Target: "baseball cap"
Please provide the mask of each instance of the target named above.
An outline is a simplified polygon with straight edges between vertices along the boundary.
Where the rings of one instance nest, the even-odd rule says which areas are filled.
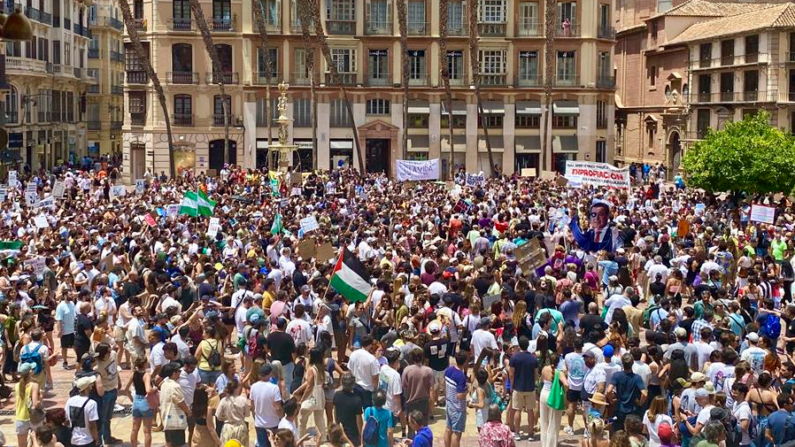
[[[751,342],[755,343],[759,341],[759,337],[757,333],[753,332],[750,333],[746,335],[746,339]]]
[[[262,378],[262,376],[266,376],[271,374],[273,370],[271,364],[267,363],[263,364],[259,371],[259,374]]]
[[[18,367],[18,373],[22,375],[25,375],[29,373],[35,369],[36,365],[35,363],[20,363]]]
[[[704,382],[706,381],[706,377],[703,373],[699,372],[693,372],[690,377],[690,381],[691,383],[700,382]]]
[[[660,440],[663,444],[670,444],[673,437],[673,431],[671,425],[665,422],[658,426],[658,436]]]
[[[605,357],[605,358],[609,358],[613,356],[614,350],[614,349],[611,344],[610,346],[609,344],[603,347],[603,353]]]
[[[428,327],[430,333],[439,333],[441,330],[439,323],[434,321],[435,322],[431,322]]]
[[[706,389],[702,388],[698,388],[700,389],[696,390],[695,395],[696,398],[706,398],[709,396],[709,392]]]
[[[595,358],[595,353],[589,350],[588,351],[584,351],[582,354],[583,357],[594,358]]]
[[[96,382],[97,376],[93,374],[92,376],[82,377],[75,382],[75,386],[78,390],[83,391],[87,389]]]

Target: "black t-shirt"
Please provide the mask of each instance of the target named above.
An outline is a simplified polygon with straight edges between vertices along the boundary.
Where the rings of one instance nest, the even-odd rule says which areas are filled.
[[[362,413],[362,404],[361,399],[356,393],[340,390],[335,393],[333,400],[335,412],[335,420],[342,424],[345,433],[352,443],[354,447],[358,447],[361,436],[359,432],[357,421]]]
[[[653,281],[649,286],[650,293],[652,296],[661,295],[659,296],[664,296],[666,286],[665,283],[661,282]]]
[[[606,329],[607,325],[600,315],[587,314],[580,319],[580,327],[585,335],[594,330],[602,331]]]
[[[296,349],[294,341],[290,335],[280,331],[277,331],[270,334],[267,339],[267,345],[271,352],[271,356],[273,360],[279,360],[284,365],[293,362],[292,354],[294,353]]]
[[[689,337],[690,334],[691,335],[692,330],[692,326],[695,320],[695,318],[688,318],[690,319],[686,319],[682,320],[679,326],[685,329]]]
[[[535,385],[536,371],[539,365],[536,356],[528,352],[520,352],[510,357],[509,367],[514,368],[514,381],[512,384],[512,389],[521,392],[526,392],[535,391],[536,387]]]
[[[785,317],[783,317],[786,322],[786,331],[785,333],[786,337],[795,337],[795,319],[789,320]],[[786,345],[787,352],[793,352],[795,349],[795,342],[787,342]]]
[[[429,366],[436,371],[444,371],[449,365],[449,358],[452,353],[450,343],[442,339],[437,340],[433,340],[425,345],[424,350],[425,357],[429,360]]]
[[[93,322],[85,315],[81,314],[77,316],[76,323],[75,339],[74,341],[76,346],[83,347],[87,349],[91,345],[90,336],[85,336],[85,331],[93,332],[94,326]]]
[[[491,284],[491,282],[487,280],[483,277],[479,277],[474,281],[473,285],[478,292],[479,296],[485,296]]]
[[[123,285],[122,289],[122,293],[118,296],[116,304],[118,308],[119,307],[131,298],[138,295],[143,291],[140,285],[136,282],[127,281]]]

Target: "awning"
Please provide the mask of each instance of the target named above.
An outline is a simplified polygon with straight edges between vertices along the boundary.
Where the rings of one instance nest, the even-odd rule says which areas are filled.
[[[23,158],[18,150],[2,149],[4,150],[0,150],[0,162],[5,163],[13,163],[22,162]]]
[[[504,143],[502,135],[490,135],[489,138],[493,152],[504,152]],[[484,136],[479,136],[478,141],[478,152],[488,152],[486,144],[486,140]]]
[[[256,143],[257,150],[258,149],[267,149],[269,148],[269,144],[267,140],[258,140]]]
[[[497,101],[484,101],[482,106],[484,113],[489,114],[505,114],[504,107],[504,103]]]
[[[579,105],[577,101],[555,101],[553,104],[553,114],[561,116],[577,116],[580,114]]]
[[[573,152],[575,153],[579,151],[578,144],[578,139],[576,135],[566,135],[562,136],[553,136],[553,153],[569,153]]]
[[[351,140],[331,140],[330,143],[330,149],[353,149],[353,141]]]
[[[465,101],[458,101],[454,100],[452,103],[452,111],[453,115],[460,115],[464,116],[467,115],[467,105]],[[441,104],[442,116],[448,115],[447,106],[447,101],[443,100],[442,99]]]
[[[408,135],[408,151],[417,152],[429,152],[429,135]]]
[[[520,101],[516,103],[516,115],[542,115],[542,110],[540,101]]]
[[[429,105],[427,101],[417,100],[409,100],[408,114],[429,114],[430,112]]]
[[[453,143],[455,146],[455,151],[462,153],[462,154],[466,152],[466,135],[453,135]],[[447,133],[443,133],[441,140],[441,150],[449,152],[450,148],[449,136]]]
[[[517,153],[539,153],[541,150],[541,143],[539,135],[532,135],[528,136],[522,135],[515,135],[515,149]]]

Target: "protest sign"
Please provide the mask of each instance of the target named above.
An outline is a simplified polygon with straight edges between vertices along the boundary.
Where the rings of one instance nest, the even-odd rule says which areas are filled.
[[[606,163],[578,161],[567,160],[566,165],[566,172],[565,176],[571,186],[579,187],[588,185],[630,189],[630,179],[629,166],[618,168]]]
[[[542,171],[540,177],[541,180],[555,180],[557,176],[557,173],[553,171]]]
[[[8,183],[10,187],[16,187],[18,186],[17,181],[18,183],[17,176],[17,171],[13,170],[9,172],[9,181]]]
[[[478,174],[472,174],[466,173],[466,186],[473,187],[477,186],[481,186],[485,184],[485,176],[482,172]]]
[[[521,177],[536,177],[536,168],[522,168],[521,171]]]
[[[36,227],[40,229],[48,228],[49,227],[49,223],[46,217],[47,216],[39,214],[41,215],[37,215],[35,219],[34,219]]]
[[[25,266],[31,268],[34,275],[38,276],[42,275],[46,267],[45,258],[43,257],[36,257],[34,258],[28,259],[24,261]]]
[[[315,256],[317,261],[322,262],[327,262],[335,257],[335,251],[333,247],[330,243],[327,242],[317,247]]]
[[[298,245],[298,250],[299,254],[303,260],[308,260],[314,257],[316,253],[316,248],[315,239],[309,238],[301,241]]]
[[[485,312],[489,312],[491,308],[492,305],[500,300],[501,296],[502,295],[496,294],[494,295],[484,296],[482,300],[482,308]]]
[[[300,220],[300,227],[304,234],[306,234],[312,231],[319,229],[319,224],[314,216],[309,216]]]
[[[302,191],[300,187],[293,187],[291,190],[291,196],[300,196]]]
[[[397,179],[400,181],[413,180],[435,180],[439,178],[439,159],[437,159],[419,161],[411,160],[396,160]]]
[[[34,206],[38,203],[39,199],[39,195],[37,189],[37,184],[31,182],[26,185],[25,193],[25,197],[26,203],[30,206]]]
[[[35,207],[40,208],[48,207],[51,206],[55,206],[55,198],[52,196],[48,196],[36,204]]]
[[[684,238],[690,231],[690,222],[685,219],[681,219],[678,221],[677,230],[677,237],[680,238]]]
[[[180,205],[178,204],[169,204],[167,207],[167,216],[170,217],[174,217],[178,216],[179,212]]]
[[[514,252],[517,262],[522,270],[522,272],[526,274],[540,267],[547,262],[546,256],[544,251],[541,247],[537,238],[531,238],[529,241],[519,246]]]
[[[207,235],[212,239],[215,239],[217,235],[221,228],[220,222],[220,218],[214,217],[210,219],[210,221],[208,227]]]
[[[136,193],[139,194],[143,194],[145,190],[145,179],[136,179],[135,181],[136,189]]]
[[[114,257],[112,253],[110,253],[104,258],[100,261],[99,266],[100,272],[106,272],[112,270],[113,266],[113,257]]]
[[[6,185],[0,185],[0,202],[4,202],[6,199],[8,195],[8,186]]]
[[[770,224],[774,224],[775,220],[776,208],[770,206],[766,206],[757,204],[752,204],[751,208],[750,221]]]
[[[151,227],[153,227],[157,224],[155,219],[151,214],[147,213],[144,217],[145,222]]]
[[[119,186],[112,186],[109,191],[109,196],[112,201],[115,198],[122,197],[126,196],[126,187],[122,185],[117,185]]]
[[[64,182],[60,180],[56,180],[56,181],[53,186],[52,191],[52,196],[60,200],[63,199],[64,194],[65,190],[65,184]]]

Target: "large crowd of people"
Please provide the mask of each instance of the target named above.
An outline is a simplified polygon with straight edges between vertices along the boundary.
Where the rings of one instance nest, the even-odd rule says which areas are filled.
[[[168,446],[433,446],[458,447],[465,431],[486,447],[509,447],[531,439],[552,447],[564,436],[579,435],[583,447],[695,447],[780,446],[794,439],[795,304],[792,300],[795,208],[786,196],[714,195],[666,183],[652,171],[641,169],[629,190],[568,186],[565,181],[503,176],[470,182],[462,172],[449,182],[396,182],[381,174],[361,175],[352,170],[277,175],[230,166],[212,178],[187,172],[177,178],[147,175],[145,184],[122,193],[112,187],[118,170],[86,164],[85,170],[62,169],[53,174],[21,174],[0,205],[0,358],[4,395],[14,395],[17,446],[152,445],[153,432],[162,431]],[[57,368],[74,371],[73,388],[64,406],[44,406]],[[181,213],[185,192],[198,192],[214,201],[210,216]],[[132,408],[132,433],[112,433],[112,420],[120,403]],[[347,267],[367,288],[335,287],[335,276]],[[772,224],[752,219],[752,204],[774,208]],[[64,192],[49,201],[57,184]],[[311,215],[317,226],[301,225]],[[40,200],[28,197],[34,185]]]

